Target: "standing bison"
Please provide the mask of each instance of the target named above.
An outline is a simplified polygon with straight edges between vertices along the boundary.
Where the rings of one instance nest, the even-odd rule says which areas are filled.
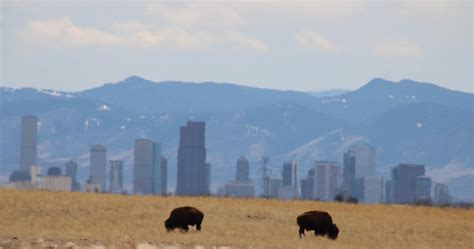
[[[170,214],[169,218],[165,222],[164,224],[168,232],[169,232],[177,228],[181,229],[187,232],[189,230],[188,225],[194,226],[195,224],[197,230],[200,231],[202,222],[204,215],[201,211],[193,207],[185,206],[183,207],[175,208]]]
[[[330,239],[336,239],[338,235],[339,231],[338,227],[333,222],[331,216],[327,212],[319,211],[309,211],[302,214],[297,217],[297,223],[299,226],[299,233],[300,239],[304,235],[304,231],[307,230],[309,231],[313,229],[316,236],[320,235],[321,236],[327,235]]]

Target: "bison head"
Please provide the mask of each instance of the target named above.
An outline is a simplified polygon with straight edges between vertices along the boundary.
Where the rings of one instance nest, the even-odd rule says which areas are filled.
[[[172,222],[170,218],[168,218],[164,223],[165,227],[167,230],[169,232],[174,229],[176,228],[175,224]]]
[[[329,230],[328,237],[331,239],[335,240],[338,236],[339,230],[337,226],[335,225],[337,224],[332,224],[332,225]]]

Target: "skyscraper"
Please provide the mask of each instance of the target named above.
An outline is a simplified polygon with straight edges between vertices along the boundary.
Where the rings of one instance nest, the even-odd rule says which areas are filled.
[[[37,124],[38,120],[36,116],[30,115],[26,115],[21,117],[21,133],[20,156],[20,170],[29,173],[31,166],[36,165],[37,161]]]
[[[309,170],[308,169],[307,177],[301,180],[301,195],[302,199],[307,199],[307,200],[315,198],[314,197],[314,187],[315,179],[314,181],[315,175],[315,169],[314,167]]]
[[[236,163],[236,182],[248,182],[249,180],[249,161],[243,156],[239,158]]]
[[[70,160],[70,161],[66,163],[66,176],[67,176],[71,177],[72,183],[71,190],[74,191],[79,191],[80,189],[80,185],[77,180],[77,167],[78,167],[77,163],[72,160]]]
[[[161,193],[162,195],[166,195],[168,194],[167,189],[167,160],[165,157],[161,157],[160,168],[161,166]]]
[[[109,191],[112,193],[122,193],[123,189],[123,161],[119,160],[110,160],[109,162],[110,166],[109,179]]]
[[[392,195],[390,199],[392,203],[415,203],[416,177],[424,175],[425,171],[424,165],[410,164],[400,164],[391,170],[391,195]]]
[[[384,201],[384,203],[388,204],[392,203],[392,189],[391,189],[392,187],[391,180],[387,180],[385,183]]]
[[[38,165],[33,165],[30,170],[31,180],[31,182],[34,188],[40,188],[40,186],[41,180],[40,182],[41,176],[41,167]]]
[[[374,176],[376,172],[375,163],[375,151],[374,147],[370,146],[369,144],[363,143],[358,143],[351,146],[348,151],[348,161],[349,171],[348,177],[350,177],[352,173],[349,165],[351,165],[351,160],[355,160],[354,165],[355,170],[354,174],[356,179],[365,176]],[[350,157],[354,157],[356,159],[351,159]]]
[[[297,183],[298,181],[297,175],[298,169],[298,163],[293,161],[294,162],[284,162],[283,164],[282,175],[283,183],[282,183],[284,188],[286,187],[290,187],[293,191],[297,191],[298,189]]]
[[[211,178],[211,163],[207,162],[205,164],[205,177],[203,189],[208,191],[206,192],[209,194],[210,194]]]
[[[340,167],[338,162],[324,161],[316,161],[315,163],[316,175],[314,187],[315,187],[315,198],[322,200],[328,201],[332,201],[336,195],[339,178]]]
[[[382,202],[382,197],[383,181],[382,177],[376,176],[364,176],[356,180],[355,189],[355,195],[359,201],[366,203],[374,204]]]
[[[270,177],[268,182],[269,186],[269,196],[267,197],[273,198],[277,198],[282,187],[282,182],[283,182],[282,178],[276,177]]]
[[[70,176],[60,175],[48,175],[43,178],[44,184],[44,189],[50,191],[57,191],[70,192],[71,190],[72,184],[72,180]]]
[[[137,194],[161,194],[161,169],[160,165],[161,161],[161,144],[153,142],[149,139],[135,139],[134,162],[134,173],[133,192]]]
[[[450,194],[449,195],[449,190],[448,185],[441,183],[436,183],[434,187],[434,203],[437,205],[447,205],[451,204],[452,200],[452,198]]]
[[[239,197],[247,197],[245,198],[254,197],[255,195],[255,186],[254,184],[250,182],[246,183],[242,182],[237,182],[233,181],[235,182],[229,182],[224,185],[224,193],[226,196]]]
[[[161,185],[161,153],[162,149],[161,148],[161,144],[156,142],[153,142],[153,151],[152,178],[152,194],[157,195],[158,195],[162,194]]]
[[[106,189],[106,147],[103,145],[93,145],[90,149],[90,179],[101,185],[101,189],[104,190]]]
[[[253,182],[249,178],[249,163],[246,158],[242,156],[237,160],[236,165],[236,172],[235,181],[230,181],[224,185],[224,193],[226,196],[241,197],[255,197],[255,186]]]
[[[355,168],[356,158],[354,154],[349,151],[345,153],[344,152],[343,161],[343,171],[342,190],[344,191],[351,195],[354,195],[355,173]]]
[[[415,201],[430,201],[431,199],[431,178],[428,177],[423,175],[424,176],[417,176],[415,179]]]
[[[176,195],[206,195],[210,194],[209,184],[210,182],[210,164],[206,165],[205,131],[205,122],[196,122],[188,121],[185,126],[180,127],[180,139],[178,153],[177,182]]]

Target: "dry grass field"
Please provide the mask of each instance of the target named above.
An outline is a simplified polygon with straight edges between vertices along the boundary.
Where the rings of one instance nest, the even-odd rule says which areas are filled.
[[[30,247],[34,248],[49,245],[55,245],[62,248],[100,245],[115,248],[134,248],[139,244],[144,248],[167,247],[212,247],[217,246],[271,248],[474,248],[474,210],[404,206],[359,205],[305,201],[287,201],[254,199],[248,200],[225,198],[126,196],[102,194],[72,193],[56,193],[40,191],[19,191],[0,189],[0,248]],[[329,212],[340,229],[339,238],[334,241],[307,233],[306,238],[300,240],[296,223],[296,215],[309,210],[323,210]],[[205,213],[202,231],[197,233],[193,227],[188,234],[177,231],[167,233],[163,224],[172,208],[189,204],[200,209]]]

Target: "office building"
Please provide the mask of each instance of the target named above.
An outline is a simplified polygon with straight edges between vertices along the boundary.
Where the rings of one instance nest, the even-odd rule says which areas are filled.
[[[434,187],[434,203],[437,205],[443,206],[444,205],[450,205],[452,202],[452,197],[449,193],[449,190],[448,185],[441,183],[436,183]]]
[[[247,198],[254,197],[255,195],[255,186],[253,183],[249,182],[229,182],[225,184],[224,189],[225,195],[228,196],[234,197]]]
[[[301,198],[306,200],[313,199],[314,199],[314,191],[315,175],[315,171],[314,167],[309,170],[308,171],[306,178],[302,179],[301,182]]]
[[[180,138],[178,151],[177,182],[176,195],[210,195],[210,164],[206,164],[205,132],[205,122],[196,122],[188,121],[185,126],[180,127]]]
[[[354,154],[349,151],[343,154],[343,171],[342,188],[343,192],[348,193],[346,194],[354,195],[355,175],[355,170],[356,158]]]
[[[388,204],[392,203],[392,191],[391,186],[392,188],[391,180],[387,180],[385,183],[384,201],[384,203]]]
[[[228,196],[237,197],[246,197],[246,198],[255,196],[255,185],[249,178],[249,164],[248,160],[241,156],[236,163],[236,175],[235,177],[236,181],[227,182],[224,186],[224,195]]]
[[[160,162],[161,164],[161,145],[152,141],[149,139],[140,138],[135,140],[135,148],[133,156],[134,160],[133,173],[133,193],[146,195],[153,194],[161,194],[161,187],[160,183],[161,179],[160,174],[161,176]]]
[[[424,165],[410,164],[400,164],[391,170],[391,195],[390,199],[392,204],[393,203],[410,204],[415,202],[415,195],[416,187],[415,189],[416,179],[417,176],[423,176],[425,172],[425,168]]]
[[[3,188],[9,189],[22,190],[33,190],[38,188],[31,183],[32,182],[26,181],[19,181],[17,182],[9,182],[3,185]]]
[[[106,186],[106,147],[103,145],[93,145],[90,149],[90,178],[94,180],[97,183],[101,185],[101,190],[104,190]]]
[[[282,187],[287,188],[287,187],[292,190],[296,192],[297,192],[298,188],[297,182],[298,182],[297,174],[298,170],[298,163],[296,162],[285,162],[283,163],[282,176]]]
[[[48,175],[43,178],[43,182],[44,186],[43,187],[45,190],[52,191],[66,192],[70,192],[72,187],[72,179],[70,176],[56,175]]]
[[[160,165],[161,169],[161,183],[160,181],[161,187],[161,193],[162,195],[166,195],[168,194],[167,189],[167,185],[168,167],[167,169],[168,162],[166,158],[165,157],[161,157],[161,161]]]
[[[283,182],[283,179],[278,177],[270,177],[268,182],[270,186],[269,187],[269,197],[272,198],[278,198],[280,190],[281,190]]]
[[[122,193],[123,189],[123,161],[119,160],[111,160],[109,161],[110,167],[109,176],[109,192],[114,193]]]
[[[38,120],[36,116],[31,115],[21,116],[21,129],[20,152],[20,170],[27,172],[30,172],[30,167],[37,164],[37,124]]]
[[[102,192],[101,184],[100,184],[96,182],[92,179],[88,179],[85,184],[85,188],[86,192],[91,193],[98,193]]]
[[[10,174],[8,183],[4,185],[5,188],[21,190],[32,190],[36,188],[37,188],[32,182],[32,180],[31,175],[27,172],[19,170],[15,170]]]
[[[161,145],[152,141],[149,139],[135,139],[134,162],[134,173],[133,192],[136,194],[161,194]]]
[[[358,200],[362,202],[372,204],[381,203],[382,201],[383,180],[382,177],[376,176],[364,176],[356,180],[355,189],[355,195]]]
[[[207,190],[210,195],[211,179],[211,163],[207,162],[205,164],[205,173],[204,186],[204,190]]]
[[[423,175],[424,176],[417,176],[415,179],[415,202],[418,201],[431,201],[431,178],[428,177]]]
[[[365,176],[375,176],[376,172],[375,161],[375,151],[374,147],[370,146],[369,144],[363,143],[358,143],[353,145],[349,147],[347,158],[348,173],[347,176],[349,181],[353,173],[354,175],[354,179],[356,179]],[[354,166],[355,173],[350,172],[352,171],[351,165],[355,165]],[[350,161],[355,159],[355,162]],[[350,158],[353,157],[354,159]]]
[[[134,147],[134,157],[133,180],[133,194],[151,194],[152,186],[152,177],[153,155],[153,142],[149,139],[136,139]]]
[[[80,189],[80,185],[78,181],[77,180],[77,171],[78,167],[77,163],[72,160],[70,160],[70,161],[66,163],[66,176],[70,176],[72,180],[72,185],[71,190],[74,191],[79,191]]]
[[[61,168],[57,167],[49,167],[47,171],[47,176],[58,176],[62,175],[62,173]]]
[[[19,170],[14,170],[10,175],[8,184],[4,187],[8,188],[22,190],[30,190],[34,189],[30,173],[25,171]]]
[[[337,189],[339,181],[340,167],[338,162],[326,161],[315,161],[315,171],[316,175],[314,187],[315,198],[320,200],[329,201],[333,200],[337,193]]]
[[[41,186],[41,167],[38,165],[32,165],[30,171],[31,182],[35,189],[39,189]]]
[[[161,185],[161,179],[162,181],[161,173],[162,169],[161,168],[161,155],[162,151],[160,143],[153,142],[153,147],[152,174],[152,181],[151,185],[152,185],[151,193],[155,195],[160,195],[162,194]]]
[[[236,182],[240,182],[244,183],[245,182],[249,182],[249,161],[243,156],[239,158],[236,163]]]

